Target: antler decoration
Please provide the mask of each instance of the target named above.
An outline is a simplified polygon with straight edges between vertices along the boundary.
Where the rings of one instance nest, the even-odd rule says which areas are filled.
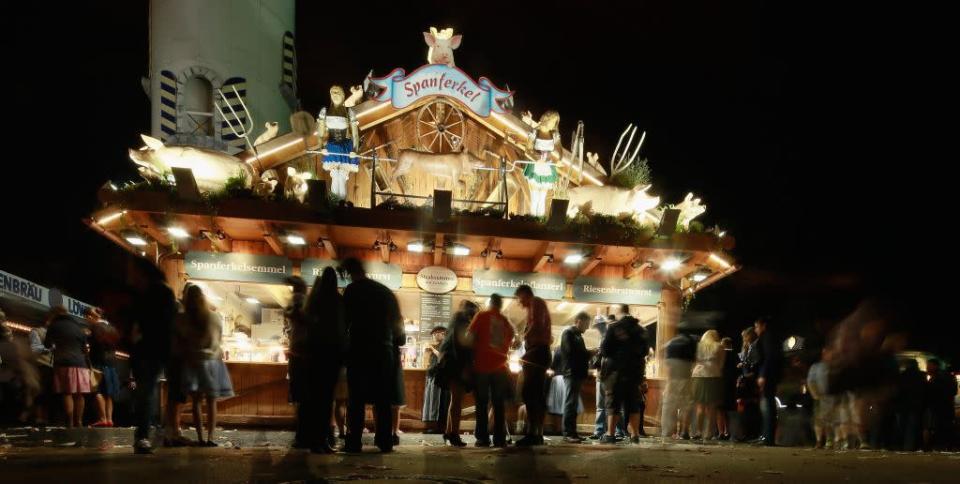
[[[611,158],[611,176],[615,175],[627,169],[637,158],[640,149],[645,139],[646,132],[643,131],[640,139],[633,150],[633,154],[629,154],[637,128],[631,122],[621,135]],[[621,153],[620,149],[624,139],[629,133],[629,138]]]

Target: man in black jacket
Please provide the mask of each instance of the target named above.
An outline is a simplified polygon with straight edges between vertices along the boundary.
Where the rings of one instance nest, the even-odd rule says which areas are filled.
[[[376,422],[375,445],[383,452],[391,452],[393,448],[392,423],[393,419],[392,406],[402,404],[403,385],[398,348],[405,343],[405,336],[398,302],[394,294],[385,286],[367,277],[361,261],[350,257],[342,263],[342,267],[350,276],[352,281],[343,294],[345,315],[348,331],[349,350],[347,358],[349,396],[348,413],[348,432],[344,448],[345,452],[360,452],[364,418],[366,404],[373,404]]]
[[[157,398],[157,387],[161,371],[175,362],[170,361],[173,324],[177,314],[178,308],[174,292],[166,285],[164,273],[147,259],[137,258],[131,266],[128,278],[135,292],[133,315],[134,327],[131,336],[131,370],[136,381],[135,398],[135,415],[134,452],[138,454],[148,454],[153,452],[149,434],[156,408]],[[176,380],[171,374],[168,380]],[[170,395],[176,391],[171,389]]]
[[[607,435],[601,439],[601,443],[615,443],[614,430],[622,414],[624,420],[628,420],[628,429],[631,434],[631,442],[639,443],[639,433],[640,419],[638,414],[640,393],[640,386],[643,382],[645,370],[645,359],[649,349],[645,331],[637,319],[630,315],[628,305],[622,305],[620,309],[621,316],[616,323],[609,326],[607,334],[602,343],[600,351],[603,358],[601,376],[604,380],[608,418]]]
[[[591,318],[587,313],[581,312],[575,317],[574,324],[565,329],[561,336],[560,355],[563,362],[563,373],[565,389],[563,412],[563,426],[564,442],[579,443],[584,440],[577,433],[577,408],[583,382],[587,376],[590,353],[586,348],[583,338],[583,333],[589,325]]]
[[[783,367],[783,355],[782,342],[769,327],[769,319],[761,318],[754,322],[754,329],[759,338],[757,344],[757,382],[760,392],[762,420],[762,436],[760,440],[763,445],[770,446],[775,445],[775,434],[777,423],[777,404],[775,399],[777,387],[780,381]]]

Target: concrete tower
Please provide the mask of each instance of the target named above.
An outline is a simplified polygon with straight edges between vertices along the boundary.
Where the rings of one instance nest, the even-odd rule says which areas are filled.
[[[288,129],[289,117],[295,104],[295,61],[293,34],[295,11],[294,0],[152,0],[150,6],[150,78],[142,80],[151,99],[152,135],[168,144],[200,146],[235,153],[245,148],[245,142],[233,135],[229,123],[251,125],[243,112],[232,88],[237,90],[255,123],[250,132],[250,142],[264,130],[264,122],[279,121],[281,133]],[[222,90],[239,115],[239,119],[234,118],[217,92],[217,88]],[[214,104],[218,100],[228,118],[221,117]]]

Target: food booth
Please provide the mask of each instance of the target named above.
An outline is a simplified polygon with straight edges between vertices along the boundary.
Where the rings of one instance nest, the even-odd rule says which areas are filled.
[[[89,227],[131,252],[158,262],[178,296],[187,281],[199,285],[224,321],[224,353],[237,395],[220,402],[220,418],[227,423],[285,424],[294,416],[287,397],[283,311],[292,291],[283,280],[297,274],[311,284],[322,269],[350,256],[363,260],[371,277],[395,291],[403,314],[407,343],[403,350],[406,406],[402,411],[402,427],[419,429],[425,374],[424,347],[434,326],[447,324],[459,303],[467,298],[483,306],[493,292],[506,297],[506,315],[519,330],[525,320],[524,309],[511,298],[517,285],[527,284],[549,304],[555,341],[581,310],[598,319],[612,313],[615,304],[629,304],[632,312],[650,331],[654,352],[647,367],[650,378],[647,425],[657,425],[660,345],[674,335],[684,299],[736,271],[732,238],[718,228],[707,230],[695,219],[706,209],[692,194],[675,204],[662,204],[643,175],[623,177],[646,164],[638,156],[645,135],[628,126],[606,163],[585,148],[581,121],[569,139],[560,135],[559,115],[551,110],[537,119],[514,112],[514,94],[485,78],[475,79],[450,63],[430,63],[409,73],[397,68],[381,78],[370,74],[345,102],[342,89],[331,89],[331,104],[320,113],[292,113],[291,130],[232,155],[197,148],[171,162],[162,141],[144,137],[147,145],[132,155],[147,180],[119,187],[106,184],[99,194],[103,205],[85,221]],[[584,383],[582,425],[594,422],[594,383]],[[600,337],[591,329],[585,339],[596,348]],[[229,122],[230,110],[219,113]]]

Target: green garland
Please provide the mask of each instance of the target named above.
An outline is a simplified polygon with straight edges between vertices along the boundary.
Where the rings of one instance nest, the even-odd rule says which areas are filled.
[[[608,237],[611,233],[615,234],[615,240],[630,245],[641,245],[652,237],[654,231],[652,227],[640,223],[631,216],[616,216],[601,214],[586,215],[580,212],[565,225],[574,229],[582,240],[609,240]]]
[[[637,186],[650,184],[652,177],[652,173],[647,159],[643,158],[632,163],[627,169],[612,176],[609,181],[610,185],[616,186],[629,189],[633,189]]]

